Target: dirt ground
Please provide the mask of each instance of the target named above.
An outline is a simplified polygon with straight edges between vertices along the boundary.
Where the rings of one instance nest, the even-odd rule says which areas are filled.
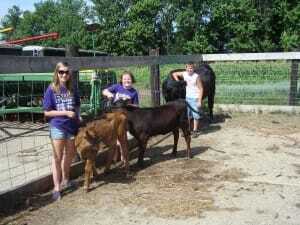
[[[94,184],[94,189],[87,194],[83,192],[82,178],[78,179],[79,187],[74,191],[65,193],[61,201],[53,202],[49,201],[51,193],[35,196],[28,200],[28,208],[14,215],[3,217],[0,224],[37,225],[53,225],[57,224],[72,225],[91,225],[96,224],[107,225],[130,224],[173,225],[185,224],[190,225],[245,225],[300,225],[300,116],[281,114],[216,114],[215,123],[208,126],[204,125],[201,134],[196,138],[192,139],[192,152],[194,157],[190,161],[186,159],[185,143],[183,137],[180,137],[179,149],[177,159],[170,155],[174,137],[169,135],[153,138],[149,144],[145,159],[147,165],[142,170],[135,167],[136,158],[131,161],[132,177],[126,178],[120,168],[113,169],[111,174],[105,176],[101,175]]]

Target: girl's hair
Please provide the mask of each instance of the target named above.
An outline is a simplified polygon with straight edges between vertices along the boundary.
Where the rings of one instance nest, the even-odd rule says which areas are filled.
[[[120,79],[119,83],[122,84],[122,80],[124,75],[129,75],[131,77],[132,83],[135,83],[135,78],[133,74],[129,71],[124,71],[120,77]]]
[[[58,62],[56,65],[54,72],[53,77],[52,87],[55,93],[60,93],[60,84],[58,76],[59,69],[62,67],[68,67],[70,70],[68,63],[66,62]],[[72,94],[73,90],[73,79],[71,73],[71,71],[69,71],[70,75],[69,74],[69,79],[66,83],[66,87],[68,91],[68,94]]]

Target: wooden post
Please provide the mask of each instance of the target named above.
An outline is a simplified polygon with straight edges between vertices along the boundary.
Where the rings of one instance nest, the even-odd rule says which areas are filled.
[[[66,48],[66,52],[65,56],[68,57],[77,57],[79,56],[78,47],[73,45],[66,45],[65,50]],[[79,84],[79,71],[73,70],[72,71],[72,73],[73,81],[76,87],[78,88]],[[72,65],[69,66],[72,68],[72,66],[74,67],[74,65]]]
[[[78,47],[73,45],[69,45],[67,44],[65,48],[66,50],[65,56],[68,57],[77,57],[79,56]]]
[[[288,104],[291,105],[296,105],[297,91],[297,85],[299,70],[299,64],[300,60],[292,60],[291,63],[291,67],[290,82],[290,86],[289,95]]]
[[[150,68],[150,78],[151,94],[152,106],[159,106],[160,104],[160,74],[159,65],[151,65]],[[149,51],[149,55],[152,56],[159,56],[159,48],[155,48],[157,49],[152,49]]]

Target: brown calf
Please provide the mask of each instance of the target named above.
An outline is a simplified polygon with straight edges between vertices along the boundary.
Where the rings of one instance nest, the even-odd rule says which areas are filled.
[[[121,112],[106,113],[102,118],[96,119],[86,123],[84,126],[80,128],[78,133],[75,139],[75,145],[82,159],[86,161],[85,170],[85,178],[84,187],[88,192],[91,179],[92,176],[97,176],[97,172],[95,164],[97,153],[103,146],[103,144],[109,147],[108,156],[105,171],[109,170],[112,160],[117,148],[117,139],[120,143],[122,159],[127,173],[129,170],[128,150],[127,133],[127,118],[125,113]]]

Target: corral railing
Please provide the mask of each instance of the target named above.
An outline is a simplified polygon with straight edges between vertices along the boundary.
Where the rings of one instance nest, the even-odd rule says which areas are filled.
[[[178,64],[182,66],[187,62],[192,61],[198,63],[212,63],[212,67],[216,71],[217,79],[217,102],[225,100],[225,103],[235,103],[226,101],[229,98],[240,96],[236,103],[243,104],[257,104],[252,100],[256,99],[256,95],[271,95],[262,103],[258,101],[258,104],[266,104],[269,97],[270,101],[269,104],[288,105],[299,105],[298,82],[299,71],[298,67],[300,59],[300,52],[286,52],[284,53],[251,53],[229,54],[180,55],[166,56],[121,56],[85,57],[30,57],[8,56],[0,56],[0,73],[28,73],[51,72],[58,61],[67,61],[76,70],[87,69],[128,67],[133,66],[150,66],[148,82],[150,83],[151,101],[153,105],[159,104],[160,100],[160,68],[169,64]],[[277,101],[278,93],[285,94],[286,90],[288,92],[286,96],[287,101],[283,100]],[[249,96],[244,96],[243,91],[249,91]],[[275,96],[275,102],[271,99]],[[245,103],[244,98],[249,99]],[[231,88],[233,91],[228,92]],[[225,87],[226,91],[222,91]]]
[[[83,69],[96,69],[129,68],[134,71],[137,79],[137,88],[141,94],[142,105],[157,105],[161,102],[160,82],[170,70],[179,67],[184,68],[184,64],[190,61],[197,63],[210,63],[216,74],[216,103],[291,105],[300,105],[300,93],[298,85],[299,73],[300,52],[272,53],[215,54],[197,55],[158,56],[155,51],[152,56],[129,56],[115,57],[111,56],[91,57],[33,57],[11,56],[0,56],[0,74],[27,73],[46,73],[53,72],[55,66],[58,61],[67,61],[76,72]],[[0,143],[0,158],[1,162],[0,171],[0,192],[2,196],[8,190],[12,191],[18,186],[40,177],[50,173],[51,146],[48,137],[47,126],[43,124],[21,124],[17,122],[11,123],[4,121],[0,123],[0,136],[6,140]],[[140,73],[148,77],[139,83]],[[172,68],[168,65],[175,64]]]
[[[243,61],[253,61],[296,60],[300,60],[300,52],[285,52],[281,53],[241,53],[237,54],[233,53],[229,54],[214,54],[192,55],[180,55],[158,56],[110,56],[88,57],[33,57],[11,56],[0,56],[0,73],[28,73],[51,72],[58,61],[65,61],[71,64],[73,68],[78,70],[83,69],[112,68],[129,66],[140,65],[154,65],[173,64],[180,63],[180,64],[192,61],[195,62],[210,62]]]

